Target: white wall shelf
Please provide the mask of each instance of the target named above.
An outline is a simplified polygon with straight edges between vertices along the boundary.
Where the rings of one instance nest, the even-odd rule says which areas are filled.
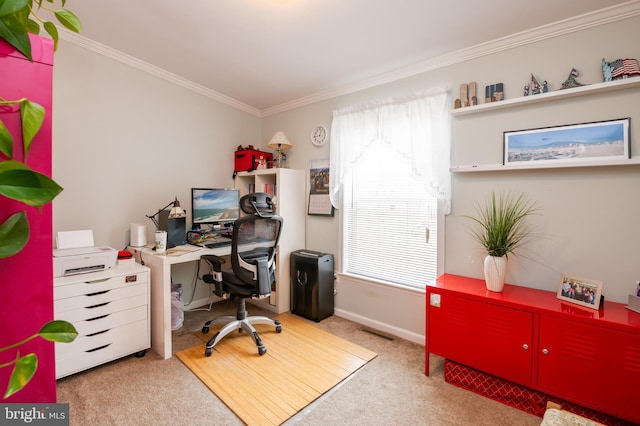
[[[633,158],[622,160],[594,161],[588,161],[571,163],[555,164],[551,162],[547,163],[533,162],[528,162],[517,165],[487,164],[471,165],[455,166],[450,168],[450,172],[455,173],[480,172],[508,171],[521,170],[570,168],[583,167],[612,166],[640,165],[640,157],[631,157]]]
[[[640,77],[632,77],[625,79],[582,86],[575,88],[561,90],[523,97],[516,98],[495,102],[454,109],[450,112],[454,116],[459,116],[513,107],[522,105],[531,104],[574,97],[593,94],[626,89],[640,86]]]

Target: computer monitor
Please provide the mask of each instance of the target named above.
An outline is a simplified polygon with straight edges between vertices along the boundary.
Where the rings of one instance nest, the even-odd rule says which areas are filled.
[[[209,188],[192,188],[192,222],[194,227],[198,229],[200,225],[224,225],[232,223],[240,217],[239,200],[239,190],[235,189]]]

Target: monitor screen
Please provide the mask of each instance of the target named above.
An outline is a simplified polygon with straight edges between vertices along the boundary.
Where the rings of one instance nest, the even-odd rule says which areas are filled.
[[[199,225],[208,224],[217,225],[231,223],[239,218],[239,190],[235,189],[203,188],[192,188],[192,221],[193,225]]]

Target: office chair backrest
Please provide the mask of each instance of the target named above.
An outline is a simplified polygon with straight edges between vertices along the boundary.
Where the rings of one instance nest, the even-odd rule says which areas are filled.
[[[234,222],[232,245],[231,261],[234,274],[243,282],[249,285],[256,285],[258,289],[258,295],[264,296],[270,294],[272,285],[275,281],[275,255],[280,236],[283,223],[282,217],[274,214],[270,196],[266,194],[258,193],[242,197],[240,203],[243,211],[247,212],[244,207],[253,212],[238,219]],[[253,206],[250,210],[248,206]]]

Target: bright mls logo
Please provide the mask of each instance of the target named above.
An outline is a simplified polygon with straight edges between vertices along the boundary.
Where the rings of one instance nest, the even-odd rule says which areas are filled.
[[[69,404],[2,404],[0,407],[0,424],[5,425],[26,425],[67,426],[69,425]]]

